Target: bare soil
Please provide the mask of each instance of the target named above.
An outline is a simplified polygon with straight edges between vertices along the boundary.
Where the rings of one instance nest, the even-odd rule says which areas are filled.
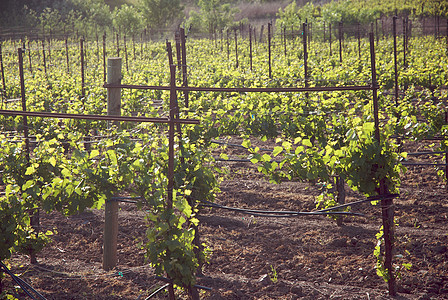
[[[216,208],[201,209],[199,231],[203,242],[209,246],[211,251],[209,263],[203,267],[203,276],[198,277],[197,284],[207,287],[212,291],[201,291],[201,299],[389,299],[386,283],[376,273],[376,260],[373,253],[381,223],[380,207],[365,203],[352,208],[353,212],[363,213],[366,217],[345,217],[343,226],[338,227],[334,220],[321,216],[285,218],[270,218],[254,217]],[[102,245],[104,217],[104,210],[90,210],[68,218],[57,213],[40,216],[43,229],[55,231],[52,241],[38,256],[38,264],[30,265],[28,257],[17,254],[9,261],[13,270],[48,299],[145,299],[164,283],[154,278],[154,271],[145,261],[145,251],[139,246],[144,240],[146,227],[145,212],[137,210],[133,204],[120,203],[118,247],[118,265],[113,271],[102,271]],[[404,263],[412,263],[410,270],[401,268],[401,277],[398,281],[398,299],[448,299],[448,196],[446,183],[434,167],[413,166],[403,175],[399,198],[394,200],[397,223],[396,232],[396,262],[399,267]],[[215,202],[223,205],[266,210],[310,211],[315,209],[315,199],[320,193],[319,186],[301,182],[269,183],[250,163],[236,162],[217,162],[228,171]],[[347,203],[363,198],[347,189]],[[230,157],[238,157],[242,151],[230,147],[226,150]],[[422,144],[410,144],[408,151],[424,150]],[[167,299],[167,294],[163,291],[151,299]],[[420,161],[435,162],[434,157],[419,157]],[[14,285],[8,277],[4,282],[10,291]],[[176,295],[180,299],[187,299],[179,290]],[[24,293],[17,290],[20,299],[25,299]]]

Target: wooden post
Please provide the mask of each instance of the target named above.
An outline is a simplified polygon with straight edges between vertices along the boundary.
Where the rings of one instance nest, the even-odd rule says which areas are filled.
[[[128,59],[127,46],[126,33],[124,36],[124,46],[125,58],[126,70],[128,73],[129,69],[128,64]]]
[[[26,112],[27,111],[25,91],[24,73],[23,64],[23,54],[24,50],[20,48],[18,49],[19,65],[19,70],[21,93],[22,111]],[[26,116],[23,116],[23,122],[25,145],[25,157],[28,166],[30,162],[30,151],[29,134],[27,118]],[[33,229],[38,236],[40,232],[40,228],[39,207],[35,210],[29,210],[30,218],[30,224]],[[36,254],[34,251],[30,251],[29,256],[30,254],[30,263],[33,264],[37,263]]]
[[[105,216],[103,250],[103,269],[107,271],[113,269],[117,263],[117,247],[118,225],[118,202],[108,200],[105,205]],[[107,115],[121,115],[121,88],[107,88]],[[107,63],[107,84],[121,84],[121,76],[122,59],[117,57],[118,58],[108,58]]]
[[[103,37],[103,81],[106,82],[106,51],[106,32],[104,32]]]
[[[283,28],[283,33],[284,49],[285,58],[287,61],[287,47],[286,32],[286,24]]]
[[[324,20],[323,25],[323,41],[325,44],[326,38],[326,24]]]
[[[187,63],[186,58],[187,60],[186,53],[186,39],[185,32],[184,28],[181,28],[180,31],[181,42],[182,56],[182,79],[183,85],[182,83],[183,88],[188,86],[188,80]],[[184,91],[184,102],[185,108],[189,108],[189,95],[188,91]]]
[[[81,92],[83,100],[83,104],[84,103],[85,93],[85,70],[84,65],[85,67],[84,50],[84,38],[81,38],[80,41],[80,51],[81,69]]]
[[[119,35],[117,32],[116,37],[116,43],[117,53],[117,57],[120,57],[120,50],[119,39]]]
[[[342,30],[342,22],[339,22],[339,54],[341,64],[342,62],[342,35],[343,37]]]
[[[396,296],[396,283],[393,265],[394,232],[394,206],[392,198],[381,199],[382,218],[384,238],[384,267],[387,271],[389,294],[391,296]],[[372,78],[373,105],[375,128],[375,138],[379,147],[381,143],[379,130],[379,110],[377,93],[378,87],[376,76],[376,64],[375,60],[374,37],[371,31],[370,36],[371,68]],[[379,183],[379,187],[378,194],[381,196],[389,193],[388,187],[385,181],[381,180]],[[376,167],[380,168],[383,166],[378,166]]]
[[[398,105],[398,75],[397,56],[397,42],[396,23],[397,18],[395,15],[393,18],[393,40],[394,50],[393,48],[394,54],[394,69],[395,73],[394,82],[395,100],[397,107]]]
[[[235,68],[237,69],[239,68],[238,51],[238,44],[237,31],[238,30],[234,29],[234,33],[235,45],[235,55],[236,63]]]
[[[253,52],[252,43],[252,29],[250,25],[249,28],[249,51],[250,67],[251,72],[253,69],[253,55],[252,50]]]
[[[44,69],[46,75],[47,73],[46,57],[45,50],[45,39],[43,39],[42,42],[42,49],[43,57]]]
[[[28,45],[28,50],[29,66],[29,70],[31,74],[33,71],[32,65],[31,50],[30,43],[29,39],[27,43]]]
[[[345,183],[344,179],[337,175],[336,180],[337,200],[338,204],[341,205],[345,204],[346,193],[345,190]],[[341,216],[336,219],[336,222],[338,226],[342,226],[343,224],[343,220],[344,220],[342,216]]]
[[[358,56],[360,60],[361,58],[361,45],[360,30],[360,24],[358,21],[357,26],[357,31],[358,47]]]
[[[308,87],[308,67],[307,63],[308,59],[308,53],[307,48],[308,50],[307,43],[307,24],[305,23],[303,23],[303,50],[304,56],[303,54],[304,62],[304,73],[305,83],[305,87]]]
[[[332,27],[330,22],[329,27],[329,44],[330,56],[332,56]]]
[[[229,35],[229,31],[227,28],[226,33],[226,38],[227,54],[227,61],[230,61],[230,48]]]
[[[269,78],[272,78],[272,74],[271,57],[271,28],[272,24],[270,23],[268,23],[268,52],[269,74]]]
[[[68,38],[69,37],[66,37],[65,42],[65,48],[66,58],[67,74],[70,74],[70,70],[69,55]]]
[[[178,29],[175,33],[175,41],[176,51],[176,55],[178,70],[181,70],[181,41],[180,32]]]
[[[406,68],[407,64],[406,59],[407,59],[406,55],[407,45],[407,24],[406,17],[403,17],[402,23],[403,27],[403,67]]]
[[[5,77],[3,60],[2,49],[2,41],[0,38],[0,70],[2,78],[2,100],[6,99],[6,88]],[[448,46],[448,35],[447,37],[447,48]],[[447,49],[448,51],[448,48]]]

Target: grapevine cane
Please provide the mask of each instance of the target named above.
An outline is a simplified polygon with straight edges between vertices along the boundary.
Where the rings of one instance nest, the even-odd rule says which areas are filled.
[[[396,296],[396,284],[392,262],[393,251],[394,235],[393,227],[394,223],[394,208],[393,199],[381,199],[382,219],[384,236],[385,252],[385,257],[384,266],[387,271],[387,280],[390,296]],[[376,77],[376,64],[375,59],[374,36],[372,31],[370,35],[371,68],[373,101],[375,129],[375,139],[380,147],[379,118],[378,98],[377,95],[378,85]],[[379,183],[379,196],[389,193],[387,185],[383,178]],[[380,168],[383,166],[378,166],[376,167]]]

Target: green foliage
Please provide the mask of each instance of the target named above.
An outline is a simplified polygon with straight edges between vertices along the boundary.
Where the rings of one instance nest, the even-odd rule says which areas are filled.
[[[152,28],[157,29],[164,28],[171,24],[178,21],[179,19],[183,18],[183,7],[180,0],[139,0],[138,6],[142,13],[147,25]]]
[[[116,28],[120,28],[124,33],[129,34],[137,34],[141,32],[142,28],[142,21],[143,17],[138,10],[134,7],[125,4],[123,6],[115,8],[114,13],[113,23]]]
[[[192,11],[189,18],[186,23],[188,28],[191,26],[193,31],[206,32],[212,34],[232,27],[234,23],[235,15],[238,11],[238,9],[232,7],[230,3],[223,3],[217,0],[199,0],[198,5],[200,9],[199,12]]]

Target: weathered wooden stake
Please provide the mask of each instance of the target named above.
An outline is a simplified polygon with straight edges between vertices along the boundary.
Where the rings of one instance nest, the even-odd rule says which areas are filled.
[[[103,269],[107,271],[113,269],[117,263],[117,248],[118,226],[118,202],[108,200],[105,205],[105,216],[103,250]],[[107,88],[107,115],[121,115],[121,88]],[[107,84],[121,84],[121,75],[122,59],[118,57],[116,58],[108,58],[107,63]]]
[[[272,78],[272,74],[271,57],[271,30],[272,24],[270,23],[268,23],[268,54],[269,72],[269,78]]]
[[[5,99],[6,99],[6,88],[5,77],[3,61],[2,46],[2,41],[0,37],[0,68],[2,79],[2,100]],[[448,35],[447,37],[447,44],[448,42]],[[448,45],[446,46],[448,47]],[[446,49],[448,50],[448,48]]]
[[[396,296],[396,284],[395,273],[393,267],[394,232],[394,206],[392,198],[381,199],[382,218],[384,241],[384,267],[387,271],[389,296]],[[371,66],[372,80],[373,106],[374,111],[375,133],[375,138],[379,146],[381,144],[379,124],[379,109],[377,93],[378,85],[376,75],[375,49],[374,46],[374,36],[372,31],[370,37]],[[380,196],[389,194],[389,188],[384,180],[379,181],[379,189],[378,193]],[[380,168],[383,166],[378,166],[376,167]]]
[[[397,18],[395,15],[393,18],[393,40],[394,50],[393,48],[394,54],[394,82],[395,100],[397,106],[398,104],[398,79],[398,72],[397,53],[397,42],[396,23]]]
[[[85,66],[84,47],[84,38],[81,38],[80,41],[80,51],[81,69],[81,94],[83,99],[83,103],[84,103],[85,93]]]

